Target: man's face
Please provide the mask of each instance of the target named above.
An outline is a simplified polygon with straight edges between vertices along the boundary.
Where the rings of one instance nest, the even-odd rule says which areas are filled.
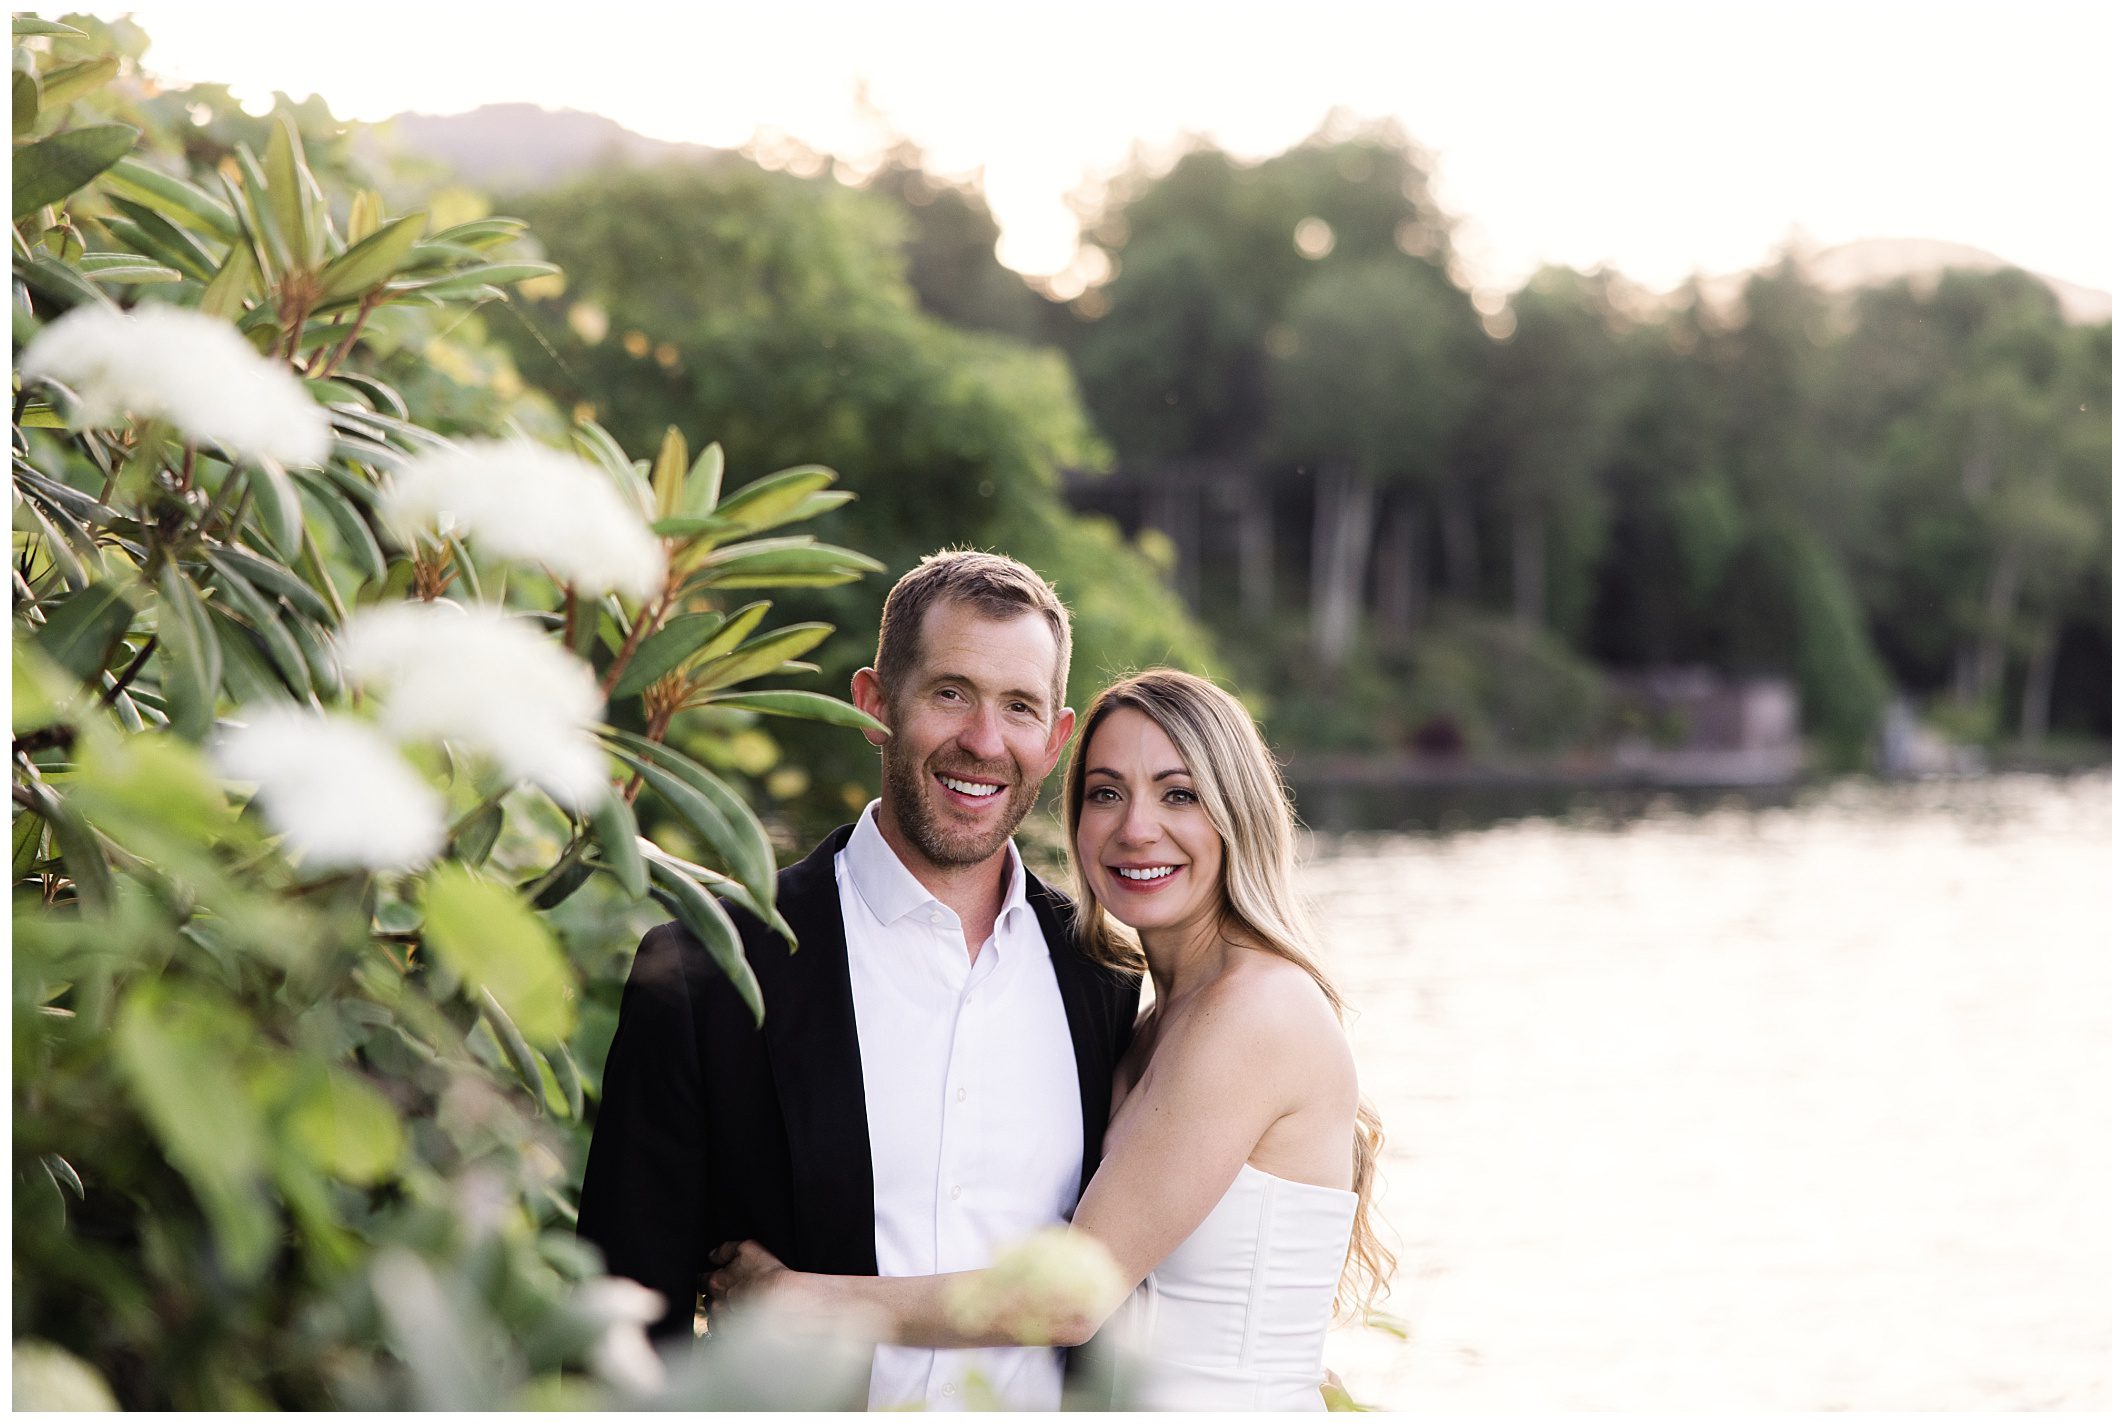
[[[922,623],[918,660],[889,699],[869,668],[857,674],[854,690],[857,704],[893,729],[883,744],[882,827],[895,848],[942,870],[978,865],[997,855],[1030,809],[1070,733],[1074,713],[1051,706],[1058,648],[1046,620],[1035,611],[998,621],[967,605],[948,601],[931,606]]]

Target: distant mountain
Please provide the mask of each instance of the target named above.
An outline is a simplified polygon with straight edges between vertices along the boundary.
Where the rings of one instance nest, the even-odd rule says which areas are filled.
[[[1996,271],[2016,265],[1992,253],[1968,245],[1931,239],[1863,239],[1798,254],[1800,265],[1820,287],[1835,293],[1907,279],[1923,284],[1949,269]],[[2111,319],[2111,294],[2039,273],[2031,273],[2057,296],[2064,318],[2073,323],[2098,324]],[[1709,301],[1721,305],[1737,301],[1752,271],[1701,279],[1699,285]]]
[[[707,158],[720,151],[707,146],[661,141],[639,135],[604,116],[576,110],[552,110],[528,103],[491,104],[456,115],[398,114],[388,121],[388,139],[408,153],[440,162],[463,181],[491,190],[540,189],[602,164],[651,164],[673,158]]]
[[[399,114],[389,121],[388,138],[409,153],[441,162],[463,181],[492,190],[533,189],[547,186],[599,165],[614,163],[649,164],[672,159],[704,159],[722,151],[701,145],[661,141],[637,134],[604,116],[576,110],[551,110],[527,103],[493,104],[455,115]],[[1837,292],[1905,278],[1928,279],[1947,269],[1997,270],[2014,264],[1972,246],[1930,239],[1871,239],[1845,243],[1804,254],[1802,263],[1819,285]],[[2036,273],[2056,293],[2067,320],[2092,324],[2111,319],[2110,294]],[[1702,278],[1699,286],[1715,304],[1736,301],[1752,271]]]

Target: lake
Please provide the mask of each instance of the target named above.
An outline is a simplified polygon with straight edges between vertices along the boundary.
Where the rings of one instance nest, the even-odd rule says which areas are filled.
[[[1389,1311],[1407,1323],[1409,1339],[1349,1326],[1330,1339],[1329,1360],[1359,1401],[1391,1409],[2105,1410],[2111,1382],[2111,1130],[2110,777],[2105,773],[1887,785],[1855,781],[1757,800],[1651,798],[1621,817],[1598,807],[1441,834],[1315,833],[1303,876],[1326,927],[1332,975],[1360,1014],[1352,1029],[1361,1075],[1391,1134],[1382,1196],[1401,1259]]]

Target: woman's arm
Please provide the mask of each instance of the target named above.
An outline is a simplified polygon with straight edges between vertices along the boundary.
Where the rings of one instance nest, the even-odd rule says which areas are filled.
[[[712,1257],[711,1293],[719,1303],[761,1291],[800,1311],[874,1310],[886,1322],[883,1343],[937,1348],[1084,1343],[1144,1277],[1201,1223],[1224,1194],[1269,1126],[1296,1106],[1305,1086],[1299,1056],[1314,1049],[1304,1015],[1291,1015],[1280,977],[1246,977],[1213,985],[1160,1045],[1129,1107],[1107,1135],[1107,1153],[1080,1203],[1070,1229],[1099,1243],[1120,1269],[1110,1280],[1085,1291],[1013,1290],[1008,1261],[984,1270],[918,1277],[843,1277],[791,1272],[754,1243],[722,1246]],[[1018,1308],[993,1312],[979,1321],[953,1319],[952,1301],[970,1290]]]
[[[836,1276],[790,1271],[756,1242],[720,1246],[710,1259],[717,1265],[708,1282],[716,1313],[733,1300],[766,1300],[781,1310],[858,1322],[872,1330],[876,1343],[936,1348],[953,1348],[1082,1343],[1126,1296],[1123,1290],[1097,1314],[1069,1308],[1060,1301],[1030,1293],[1015,1310],[984,1312],[975,1319],[953,1309],[954,1300],[994,1289],[998,1268],[915,1277]]]

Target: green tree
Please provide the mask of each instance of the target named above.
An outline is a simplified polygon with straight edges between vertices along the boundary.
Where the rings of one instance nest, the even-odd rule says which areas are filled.
[[[860,495],[862,544],[895,572],[947,544],[997,548],[1025,559],[1052,579],[1076,612],[1073,696],[1081,700],[1106,672],[1163,660],[1214,667],[1212,648],[1146,556],[1099,521],[1071,515],[1060,497],[1061,470],[1104,463],[1062,357],[997,335],[956,330],[920,309],[902,270],[902,218],[878,195],[762,169],[736,156],[712,163],[606,173],[513,200],[569,275],[566,293],[531,304],[529,329],[502,329],[526,372],[566,402],[596,413],[625,443],[639,443],[671,423],[717,429],[734,463],[766,468],[815,459],[842,472],[845,488]],[[791,800],[810,817],[840,816],[860,806],[872,773],[863,749],[791,732]],[[845,627],[874,628],[883,590],[855,585],[791,602],[793,607]],[[842,686],[869,651],[855,639],[822,659],[826,684]],[[822,536],[842,534],[854,516],[830,511],[818,520]]]
[[[1500,492],[1509,514],[1512,615],[1526,628],[1554,627],[1577,636],[1591,610],[1593,572],[1606,543],[1609,502],[1602,478],[1614,456],[1620,421],[1636,395],[1630,384],[1636,372],[1623,358],[1620,332],[1627,321],[1617,307],[1619,279],[1606,271],[1590,276],[1552,266],[1536,273],[1510,302],[1511,331],[1495,346],[1484,381],[1484,443],[1497,461]]]
[[[1427,506],[1435,506],[1451,477],[1448,455],[1476,388],[1472,368],[1479,341],[1466,299],[1428,267],[1404,257],[1324,272],[1298,294],[1290,314],[1287,352],[1276,365],[1272,385],[1273,445],[1285,458],[1313,469],[1316,516],[1311,560],[1314,649],[1323,666],[1338,668],[1348,654],[1371,566],[1373,534],[1383,489],[1392,487],[1410,513],[1408,541],[1386,555],[1408,562]]]
[[[2109,492],[2107,328],[2070,328],[2047,289],[2023,273],[1946,273],[1928,294],[1900,284],[1862,298],[1846,364],[1846,420],[1871,461],[1883,530],[1900,534],[1877,545],[1865,565],[1887,642],[1912,678],[1947,687],[1965,725],[1987,730],[2008,725],[2009,669],[2020,664],[2019,731],[2037,738],[2048,725],[2056,655],[2065,627],[2102,601],[2087,581],[2106,566]]]

